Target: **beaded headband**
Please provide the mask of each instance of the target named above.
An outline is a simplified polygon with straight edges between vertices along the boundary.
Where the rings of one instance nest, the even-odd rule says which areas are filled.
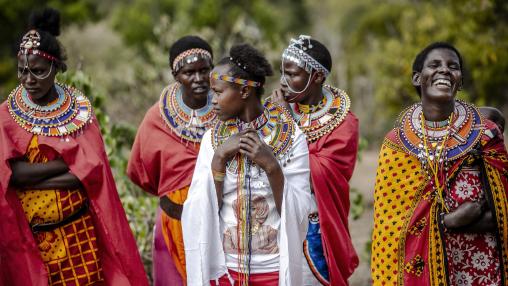
[[[311,37],[304,35],[300,35],[298,39],[291,39],[289,46],[285,49],[282,55],[282,61],[287,60],[293,62],[305,70],[310,74],[311,74],[313,70],[323,73],[326,78],[329,75],[330,71],[306,52],[313,47],[310,41]]]
[[[259,82],[248,80],[238,78],[227,75],[221,75],[216,72],[211,72],[210,77],[216,80],[220,80],[233,83],[244,86],[259,87],[263,85]]]
[[[181,53],[174,59],[172,69],[175,73],[179,71],[185,64],[188,64],[193,63],[201,59],[209,60],[211,64],[212,60],[212,57],[210,52],[204,49],[198,48],[192,48]]]
[[[23,36],[20,46],[20,49],[17,56],[23,55],[27,55],[31,54],[43,57],[50,61],[54,61],[58,62],[59,59],[52,55],[42,51],[38,49],[40,42],[41,38],[39,33],[35,30],[31,30]]]

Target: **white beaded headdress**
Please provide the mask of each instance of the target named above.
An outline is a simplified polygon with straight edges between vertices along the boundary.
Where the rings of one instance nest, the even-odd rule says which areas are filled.
[[[306,35],[301,35],[296,39],[291,39],[289,46],[285,49],[282,55],[282,61],[287,60],[296,63],[299,67],[305,69],[310,75],[313,70],[318,71],[323,73],[326,78],[329,74],[331,72],[306,52],[313,47],[310,41],[311,37]]]

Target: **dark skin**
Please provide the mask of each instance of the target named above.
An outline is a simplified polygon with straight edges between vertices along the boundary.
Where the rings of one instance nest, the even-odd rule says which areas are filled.
[[[183,100],[186,105],[192,109],[198,109],[204,107],[207,103],[208,93],[210,89],[209,78],[209,74],[212,67],[210,62],[204,59],[197,60],[198,61],[184,65],[174,76],[175,80],[179,82],[182,86]]]
[[[10,181],[10,185],[20,190],[37,189],[52,189],[56,188],[73,189],[81,187],[81,183],[79,179],[69,171],[67,164],[60,158],[43,163],[37,163],[33,164],[26,162],[24,158],[18,158],[10,161],[11,169],[12,173]],[[20,82],[27,91],[34,103],[43,106],[47,105],[56,99],[58,95],[54,87],[55,76],[57,72],[56,65],[41,57],[34,55],[23,56],[23,55],[18,58],[18,71]],[[43,77],[49,75],[42,79],[35,76]]]
[[[289,61],[284,61],[281,67],[281,75],[283,70],[286,79],[285,81],[281,79],[281,87],[272,92],[271,97],[273,101],[287,107],[289,103],[297,103],[308,105],[317,105],[323,99],[322,86],[325,79],[324,75],[319,72],[314,72],[311,74],[307,73],[304,69],[300,68],[296,63]],[[288,88],[288,84],[295,91],[303,91],[299,93],[292,93]],[[310,76],[310,82],[308,87],[304,90],[305,87],[309,81]]]
[[[442,121],[448,119],[452,113],[455,106],[455,97],[462,85],[462,76],[460,64],[458,56],[454,51],[443,48],[438,48],[430,52],[426,58],[421,72],[414,72],[412,82],[414,86],[420,87],[423,113],[426,120],[437,121]],[[466,232],[485,232],[494,231],[497,227],[493,217],[493,214],[484,200],[479,202],[466,202],[460,205],[458,208],[444,216],[444,226],[451,230]]]
[[[199,109],[207,105],[208,94],[210,89],[209,76],[212,67],[210,62],[204,59],[199,59],[198,61],[184,65],[177,73],[173,73],[175,80],[181,84],[182,92],[182,98],[186,106],[192,109]],[[183,208],[175,203],[171,202],[167,196],[160,197],[160,207],[169,217],[180,220]]]
[[[230,137],[222,144],[217,149],[214,154],[211,166],[213,171],[226,173],[226,163],[239,153],[244,155],[255,164],[266,172],[274,197],[276,208],[280,215],[281,210],[284,182],[284,176],[281,168],[270,147],[261,140],[255,130],[251,129],[247,129]],[[238,118],[244,122],[251,122],[262,114],[264,108],[255,92],[254,88],[243,86],[211,78],[211,87],[214,92],[214,96],[212,102],[215,111],[222,121],[234,118]],[[215,184],[219,206],[222,207],[223,188],[225,183],[216,180]],[[216,72],[220,74],[228,74],[230,67],[229,65],[223,65],[214,68],[212,72]]]

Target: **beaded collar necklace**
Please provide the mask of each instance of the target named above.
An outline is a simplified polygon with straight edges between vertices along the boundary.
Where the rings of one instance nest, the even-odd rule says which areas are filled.
[[[208,94],[207,104],[203,107],[198,109],[190,109],[183,101],[181,84],[177,83],[174,83],[163,90],[160,97],[159,104],[160,113],[163,119],[172,132],[182,139],[192,142],[197,143],[201,142],[202,137],[207,130],[212,127],[215,122],[217,117],[210,103],[213,95],[210,91]]]
[[[242,131],[249,126],[256,129],[259,136],[266,144],[272,148],[274,154],[278,160],[281,160],[289,162],[291,156],[288,152],[293,144],[295,129],[294,123],[289,112],[284,108],[271,102],[267,102],[263,113],[251,123],[240,123],[237,119],[233,119],[222,122],[218,121],[212,129],[211,135],[212,137],[212,143],[214,150],[223,143],[231,136]],[[237,160],[233,160],[228,163],[228,171],[235,173],[238,166]]]
[[[438,153],[441,153],[440,158],[445,161],[450,161],[458,158],[468,153],[476,144],[480,139],[484,131],[484,126],[482,117],[476,107],[460,100],[456,100],[454,111],[452,115],[446,124],[438,123],[436,127],[428,126],[422,118],[422,107],[421,103],[415,104],[403,111],[399,118],[398,139],[407,152],[417,157],[423,162],[428,158],[436,158]],[[440,145],[443,150],[437,150]],[[426,152],[425,147],[430,149]],[[424,137],[427,143],[423,141]]]
[[[92,109],[90,101],[78,90],[59,83],[54,83],[58,94],[58,99],[53,103],[47,106],[40,106],[33,102],[28,93],[21,85],[12,91],[7,100],[7,103],[9,112],[18,125],[28,132],[36,135],[61,137],[69,142],[68,135],[74,135],[78,131],[82,131],[85,125],[92,122]]]
[[[304,108],[302,109],[300,104],[291,104],[291,107],[294,118],[298,125],[306,135],[308,142],[312,142],[329,133],[342,123],[350,109],[350,100],[345,92],[337,88],[328,85],[324,85],[322,91],[324,98],[318,105],[312,108],[312,110]]]

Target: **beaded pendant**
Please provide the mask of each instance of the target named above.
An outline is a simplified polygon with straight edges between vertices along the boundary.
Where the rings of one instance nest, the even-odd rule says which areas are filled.
[[[185,105],[182,96],[181,84],[175,83],[169,86],[168,86],[162,91],[159,102],[160,113],[162,117],[171,131],[181,138],[198,144],[207,130],[212,127],[215,122],[217,117],[210,103],[213,95],[210,91],[208,94],[207,104],[202,108],[194,110]]]
[[[276,158],[281,161],[287,161],[291,155],[289,152],[293,144],[295,130],[295,126],[291,116],[288,110],[276,104],[270,102],[266,102],[264,112],[255,120],[249,124],[241,123],[237,120],[233,119],[224,122],[218,121],[212,129],[211,135],[212,137],[212,145],[215,150],[230,137],[250,126],[256,129],[259,136],[267,145],[271,147]],[[232,160],[228,166],[228,171],[235,173],[238,164]]]
[[[40,106],[33,102],[25,88],[21,85],[12,91],[7,100],[8,108],[10,114],[18,125],[28,132],[36,135],[62,137],[69,135],[81,130],[86,124],[91,122],[92,114],[92,107],[89,99],[76,89],[59,83],[54,83],[58,94],[58,99],[53,103],[47,106]]]
[[[299,108],[298,104],[291,104],[291,106],[295,120],[298,124],[298,125],[306,135],[308,142],[312,142],[329,133],[342,123],[350,109],[350,100],[347,94],[343,91],[337,88],[327,85],[323,85],[323,106],[315,111],[309,113]]]
[[[437,149],[443,140],[446,140],[443,145],[443,160],[450,161],[454,160],[468,153],[477,143],[480,139],[485,129],[482,117],[477,108],[472,105],[460,100],[456,100],[454,112],[449,124],[444,126],[425,127],[426,131],[422,130],[422,107],[421,103],[417,103],[411,106],[401,113],[399,118],[398,139],[406,151],[421,159],[425,159],[424,151],[423,132],[425,132],[426,137],[433,149]]]

